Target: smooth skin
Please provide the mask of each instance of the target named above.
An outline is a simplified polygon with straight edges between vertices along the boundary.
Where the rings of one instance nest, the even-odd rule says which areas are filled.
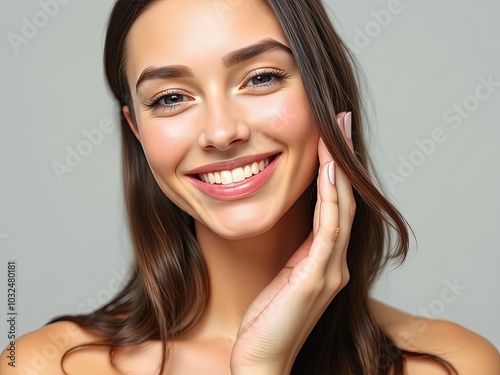
[[[221,16],[211,1],[158,1],[138,19],[131,30],[126,72],[133,98],[136,121],[132,119],[128,106],[123,109],[131,128],[142,145],[158,184],[169,198],[194,218],[198,241],[207,265],[211,286],[211,298],[204,314],[193,330],[172,342],[165,374],[288,374],[302,344],[328,304],[349,281],[346,254],[355,208],[351,185],[342,170],[336,167],[318,136],[298,69],[292,57],[284,51],[269,51],[229,68],[220,63],[223,55],[270,37],[288,47],[287,41],[275,17],[256,1],[243,1]],[[499,352],[484,338],[453,323],[428,320],[423,329],[409,315],[376,301],[370,301],[374,317],[401,348],[437,354],[450,361],[462,374],[500,375]],[[196,167],[263,152],[280,152],[281,158],[274,173],[264,187],[250,197],[223,203],[206,196],[194,187],[186,173]],[[0,360],[0,374],[61,374],[60,361],[65,351],[77,345],[100,340],[97,335],[67,322],[59,322],[24,335],[17,342],[16,369],[9,367],[5,351]],[[115,358],[123,373],[150,374],[159,366],[160,343],[153,343],[118,351]],[[119,374],[110,367],[106,348],[92,348],[70,355],[65,362],[65,369],[70,375]],[[193,77],[147,81],[136,90],[135,85],[144,68],[169,64],[187,65],[192,71]],[[437,375],[447,373],[433,361],[409,358],[406,364],[406,373],[413,375]],[[306,188],[317,173],[318,193],[313,223],[303,220],[309,197]],[[352,143],[346,133],[347,113],[343,112],[336,117],[346,143],[352,149]],[[262,71],[270,68],[287,71],[287,78],[281,81]],[[145,104],[162,94],[161,109],[151,110]],[[182,91],[176,96],[166,96],[165,89]],[[170,108],[174,99],[183,98],[174,109]],[[256,72],[266,79],[264,84],[254,77]],[[276,116],[276,107],[286,110]]]

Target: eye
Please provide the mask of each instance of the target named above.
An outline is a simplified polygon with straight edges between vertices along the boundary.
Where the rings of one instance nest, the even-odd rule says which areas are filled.
[[[167,91],[160,93],[149,100],[145,106],[152,110],[172,111],[178,107],[182,105],[182,103],[188,101],[192,101],[193,99],[186,95],[178,91],[172,90],[167,90]]]
[[[266,88],[266,87],[270,87],[278,83],[280,83],[289,77],[286,72],[275,69],[271,69],[269,70],[262,70],[256,71],[254,75],[249,79],[247,86],[249,86],[251,90],[258,90]]]
[[[178,94],[169,94],[162,97],[158,100],[159,103],[167,106],[179,103],[183,101],[183,98],[185,98],[185,96]]]
[[[262,75],[255,76],[255,77],[251,79],[252,84],[257,85],[262,84],[273,80],[273,76],[269,74],[260,74]]]

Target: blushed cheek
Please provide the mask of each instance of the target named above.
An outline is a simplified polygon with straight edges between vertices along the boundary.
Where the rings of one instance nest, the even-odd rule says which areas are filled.
[[[310,112],[306,96],[302,93],[297,93],[297,88],[290,88],[268,95],[256,96],[244,99],[243,106],[239,108],[238,112],[241,117],[239,120],[251,126],[254,137],[264,139],[269,137],[281,143],[297,142],[303,144],[306,137],[317,136],[317,130]]]
[[[313,144],[317,141],[318,133],[305,95],[297,94],[283,96],[282,102],[276,104],[280,109],[280,113],[271,120],[271,128],[277,139],[284,139],[292,147],[308,147],[308,142]]]
[[[169,123],[163,119],[153,119],[146,123],[141,128],[141,141],[149,163],[155,175],[162,177],[174,174],[177,167],[188,151],[190,143],[192,145],[191,135],[188,127],[184,127],[179,124]]]

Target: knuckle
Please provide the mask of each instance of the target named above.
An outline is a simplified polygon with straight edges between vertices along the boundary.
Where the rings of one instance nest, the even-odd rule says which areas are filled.
[[[350,279],[350,275],[349,271],[346,270],[346,271],[342,278],[341,288],[343,288],[348,284]]]
[[[341,290],[348,284],[350,277],[349,272],[341,271],[343,272],[336,272],[328,277],[327,281],[325,282],[327,283],[326,287],[331,291],[336,293],[337,292]]]
[[[337,241],[338,238],[340,233],[340,228],[338,227],[331,230],[330,230],[328,234],[330,239],[333,241]]]
[[[321,235],[315,239],[321,247],[327,249],[331,249],[332,246],[334,242],[338,239],[340,232],[340,228],[338,227],[327,228],[326,226],[321,226],[321,224],[317,232]]]
[[[339,273],[335,273],[335,274],[330,276],[327,281],[327,286],[328,290],[335,292],[339,291],[342,287],[343,279],[341,274],[339,271]]]

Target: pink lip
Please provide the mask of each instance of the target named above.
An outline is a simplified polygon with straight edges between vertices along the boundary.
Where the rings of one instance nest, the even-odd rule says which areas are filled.
[[[194,175],[212,172],[218,172],[227,170],[230,171],[236,168],[245,166],[254,162],[258,162],[276,154],[276,152],[272,153],[266,153],[244,156],[240,157],[230,160],[221,162],[217,162],[205,165],[187,172],[185,173],[189,175]]]
[[[219,200],[226,200],[226,201],[244,198],[251,195],[260,189],[269,180],[276,168],[281,155],[279,153],[265,169],[258,174],[251,177],[241,182],[228,185],[212,184],[206,183],[192,176],[188,176],[194,185],[201,191],[209,197]],[[257,159],[253,161],[261,160],[263,159]],[[214,169],[209,170],[214,172]],[[195,172],[197,173],[204,173],[202,172]],[[266,155],[262,158],[265,159]],[[213,163],[211,166],[213,168]]]

